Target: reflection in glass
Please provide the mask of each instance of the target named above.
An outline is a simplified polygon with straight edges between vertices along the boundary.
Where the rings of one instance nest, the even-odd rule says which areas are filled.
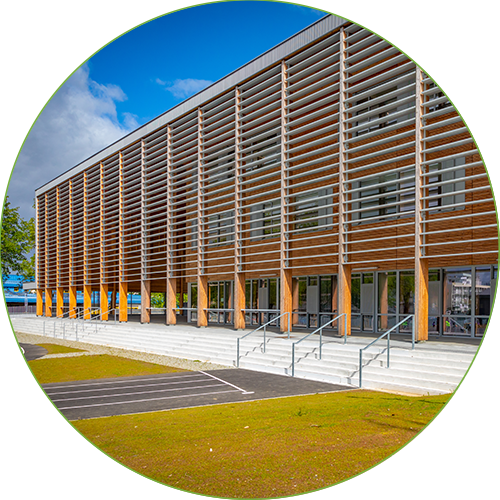
[[[443,309],[446,315],[470,315],[471,313],[472,290],[471,275],[471,269],[465,270],[445,270],[443,297]]]
[[[409,315],[414,313],[414,298],[415,286],[414,271],[401,271],[400,274],[399,299],[399,310],[400,314]]]
[[[475,286],[475,314],[481,316],[489,316],[491,311],[490,310],[491,305],[490,303],[491,281],[491,273],[489,268],[484,269],[478,268],[476,269]]]

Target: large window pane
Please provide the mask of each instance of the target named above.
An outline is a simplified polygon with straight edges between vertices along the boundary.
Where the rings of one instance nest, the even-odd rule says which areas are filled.
[[[443,296],[443,310],[445,315],[470,315],[471,313],[472,292],[471,273],[471,269],[462,270],[458,270],[448,269],[450,270],[445,270]]]
[[[397,277],[395,272],[382,272],[378,274],[378,314],[396,314],[396,286]]]
[[[351,280],[351,313],[360,313],[361,302],[360,289],[361,282],[361,278],[359,274],[353,274]]]
[[[406,315],[414,314],[414,300],[415,286],[414,271],[401,271],[400,274],[399,299],[399,313]]]
[[[490,268],[476,268],[475,291],[475,314],[481,316],[489,316],[491,311],[490,297],[491,289],[491,275]]]

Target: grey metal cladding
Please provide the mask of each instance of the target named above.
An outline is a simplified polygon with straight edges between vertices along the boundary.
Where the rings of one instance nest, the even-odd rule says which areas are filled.
[[[147,123],[115,142],[90,157],[39,188],[34,193],[38,196],[123,148],[147,135],[162,126],[172,122],[177,118],[194,109],[252,76],[256,73],[279,61],[320,37],[336,29],[349,21],[333,15],[327,15],[317,21],[226,76]]]

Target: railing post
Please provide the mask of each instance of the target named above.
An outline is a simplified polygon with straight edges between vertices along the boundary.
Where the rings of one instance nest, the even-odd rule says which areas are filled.
[[[363,387],[362,386],[362,349],[360,349],[359,354],[359,388]]]
[[[265,354],[266,350],[266,331],[267,327],[265,325],[264,327],[264,347],[263,351]]]
[[[348,343],[347,342],[347,315],[348,314],[344,313],[344,344]]]
[[[291,319],[292,321],[291,312],[286,313],[288,314],[288,339],[290,339]]]
[[[240,351],[240,338],[237,338],[237,367],[239,368]]]
[[[322,333],[323,329],[321,327],[320,332],[320,339],[319,354],[319,358],[321,361],[322,357]]]
[[[292,377],[294,377],[294,372],[295,354],[295,343],[293,343],[292,346]]]
[[[414,350],[415,344],[415,329],[416,315],[413,315],[412,322],[412,350]]]
[[[389,368],[390,360],[390,330],[387,337],[387,368]]]

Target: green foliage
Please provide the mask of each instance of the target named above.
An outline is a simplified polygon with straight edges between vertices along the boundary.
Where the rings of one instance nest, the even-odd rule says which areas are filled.
[[[164,308],[165,306],[165,295],[162,293],[151,293],[151,307],[154,308]]]
[[[2,274],[4,276],[14,273],[22,274],[26,280],[30,280],[34,279],[35,273],[35,255],[29,256],[35,245],[35,226],[34,217],[26,221],[20,217],[18,207],[11,207],[7,196],[6,198],[2,215],[1,238],[1,252]]]

